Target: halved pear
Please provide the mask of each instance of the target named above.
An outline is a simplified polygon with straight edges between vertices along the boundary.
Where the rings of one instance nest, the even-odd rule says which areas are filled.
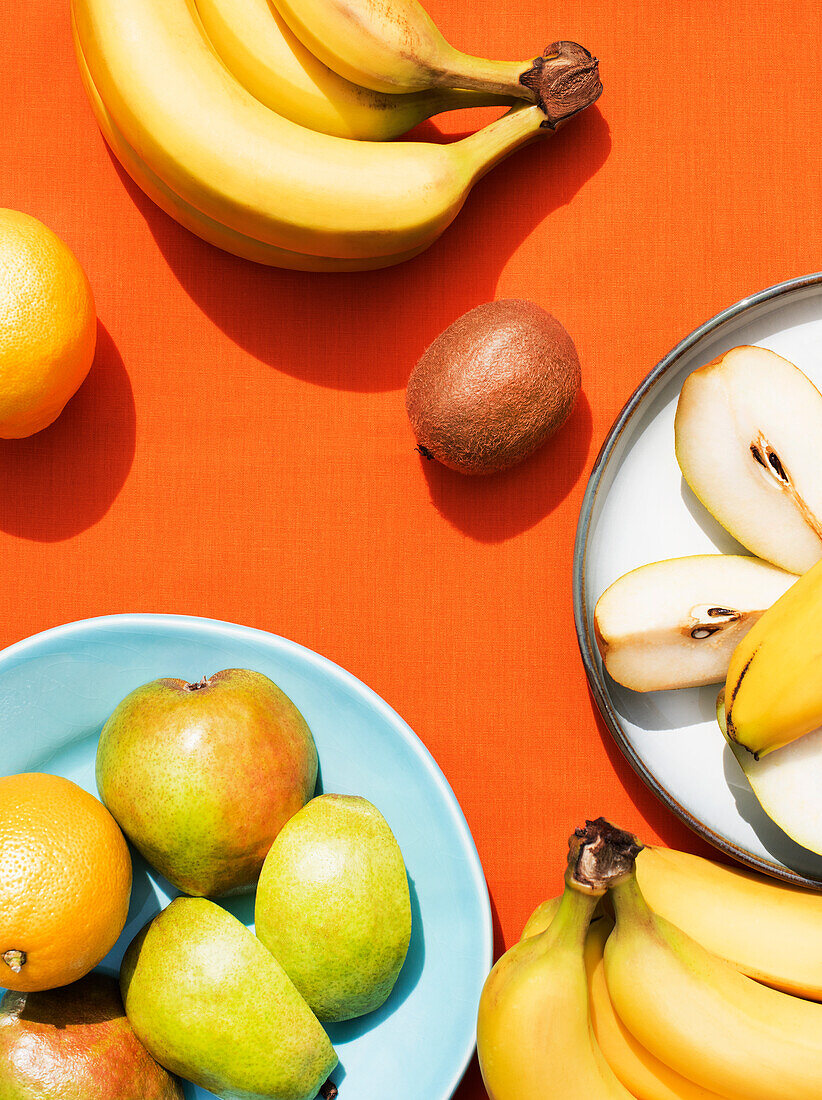
[[[760,616],[795,582],[796,576],[756,558],[737,555],[709,554],[670,559],[642,566],[621,577],[598,599],[594,614],[595,636],[606,667],[613,679],[624,686],[640,692],[699,686],[724,680],[734,648]]]
[[[822,557],[822,395],[801,370],[775,353],[759,347],[740,346],[689,374],[680,393],[675,420],[676,456],[685,480],[710,513],[744,546],[758,556],[794,573],[804,573]]]
[[[764,812],[792,839],[803,847],[818,854],[822,854],[822,800],[819,795],[822,785],[822,727],[766,756],[759,759],[728,737],[725,716],[725,690],[721,689],[717,701],[717,721]]]

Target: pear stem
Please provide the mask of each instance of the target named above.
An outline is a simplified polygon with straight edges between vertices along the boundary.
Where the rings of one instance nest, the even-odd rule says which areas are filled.
[[[204,688],[210,684],[210,677],[203,676],[200,681],[186,684],[185,690],[193,692]]]

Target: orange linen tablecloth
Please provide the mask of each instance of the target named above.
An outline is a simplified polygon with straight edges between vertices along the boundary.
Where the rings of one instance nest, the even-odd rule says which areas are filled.
[[[331,658],[372,686],[408,721],[436,757],[462,804],[485,867],[494,906],[498,950],[515,940],[534,905],[560,888],[567,835],[584,817],[605,814],[649,840],[706,851],[638,782],[597,718],[577,651],[571,608],[571,546],[585,480],[604,434],[633,387],[674,343],[717,310],[766,285],[822,267],[822,70],[818,63],[822,10],[815,0],[714,0],[712,4],[629,0],[426,0],[447,37],[464,50],[501,58],[529,57],[555,38],[578,39],[599,56],[605,92],[598,104],[552,140],[518,153],[479,184],[453,228],[425,255],[397,269],[366,275],[315,276],[259,268],[202,244],[162,214],[118,170],[97,131],[75,68],[65,1],[0,0],[0,205],[31,212],[56,230],[76,251],[94,286],[101,324],[100,352],[88,380],[56,425],[27,441],[0,443],[0,644],[66,621],[123,610],[186,613],[245,623],[287,636]],[[503,296],[527,296],[558,315],[578,343],[585,390],[567,427],[529,464],[492,480],[467,480],[418,459],[404,409],[404,383],[419,353],[444,326],[476,303]],[[462,1100],[485,1095],[475,1065],[458,1093]],[[465,113],[438,122],[448,134],[475,125]]]

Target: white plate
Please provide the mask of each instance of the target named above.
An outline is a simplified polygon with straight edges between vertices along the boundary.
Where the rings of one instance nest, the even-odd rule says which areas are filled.
[[[651,790],[697,833],[735,858],[775,876],[818,887],[822,882],[822,858],[798,846],[765,815],[715,722],[716,687],[639,694],[619,686],[605,673],[593,637],[593,611],[599,595],[622,574],[642,564],[678,556],[711,552],[747,553],[705,510],[683,480],[675,457],[673,423],[679,393],[687,374],[733,347],[746,343],[769,348],[797,365],[822,390],[822,272],[777,285],[741,301],[697,329],[663,359],[633,394],[608,434],[591,475],[581,509],[575,549],[574,594],[577,634],[590,685],[603,717],[624,754]]]

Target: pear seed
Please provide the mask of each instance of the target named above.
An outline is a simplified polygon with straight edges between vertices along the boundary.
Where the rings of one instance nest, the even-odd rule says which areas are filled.
[[[783,466],[777,454],[773,451],[769,451],[768,458],[770,464],[780,478],[782,480],[787,483],[789,479]]]

